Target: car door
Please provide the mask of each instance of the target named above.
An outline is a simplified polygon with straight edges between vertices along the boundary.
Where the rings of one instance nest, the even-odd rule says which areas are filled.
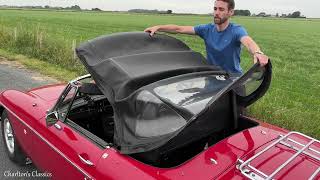
[[[43,139],[36,139],[34,142],[35,146],[33,154],[34,153],[39,155],[32,159],[39,168],[44,171],[52,174],[52,179],[95,179],[94,175],[96,171],[96,165],[103,152],[104,148],[94,143],[83,133],[73,125],[70,122],[61,120],[62,116],[66,116],[65,111],[60,111],[59,104],[70,103],[78,87],[68,86],[65,90],[58,103],[51,114],[55,115],[57,121],[51,126],[47,125],[46,119],[42,119],[42,135]]]

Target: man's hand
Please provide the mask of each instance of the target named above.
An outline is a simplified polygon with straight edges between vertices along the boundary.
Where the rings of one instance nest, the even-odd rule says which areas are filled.
[[[143,31],[149,33],[151,37],[152,36],[159,30],[159,26],[155,26],[147,28]]]
[[[254,53],[254,57],[253,55],[254,59],[254,63],[257,63],[259,61],[261,66],[264,66],[268,63],[269,57],[263,54],[259,53]]]
[[[259,47],[252,38],[248,36],[245,36],[241,38],[241,42],[249,51],[253,56],[254,63],[257,63],[259,61],[261,66],[265,66],[268,63],[269,57],[265,55],[261,52]]]

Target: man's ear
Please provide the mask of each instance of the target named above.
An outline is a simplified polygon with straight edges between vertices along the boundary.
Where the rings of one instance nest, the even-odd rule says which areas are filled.
[[[231,17],[232,16],[234,15],[234,9],[230,9],[229,12]]]

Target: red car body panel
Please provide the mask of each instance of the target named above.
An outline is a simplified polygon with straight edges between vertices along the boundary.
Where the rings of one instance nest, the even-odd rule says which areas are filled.
[[[159,168],[144,164],[126,155],[120,154],[119,151],[112,147],[104,149],[95,144],[86,137],[72,128],[62,122],[57,123],[61,128],[60,130],[54,126],[47,127],[45,119],[46,111],[54,106],[57,99],[66,85],[56,85],[54,86],[47,86],[31,90],[25,93],[13,90],[5,91],[1,93],[0,100],[1,105],[9,112],[10,119],[12,119],[12,125],[20,145],[24,151],[32,160],[35,165],[43,171],[48,172],[53,174],[53,179],[81,179],[85,178],[100,179],[190,179],[246,179],[236,167],[238,159],[246,160],[247,158],[260,151],[281,134],[287,134],[286,130],[261,122],[259,126],[245,130],[223,140],[205,150],[186,162],[176,167],[170,168]],[[320,164],[312,159],[302,155],[276,176],[277,179],[304,179],[310,176]],[[277,146],[264,155],[262,159],[258,160],[255,163],[258,167],[268,173],[274,172],[274,168],[294,154],[295,152],[284,146]],[[79,155],[85,159],[92,162],[94,166],[89,166],[80,160]],[[319,146],[314,146],[314,148],[320,150]],[[319,174],[315,179],[320,179]]]
[[[49,101],[55,101],[59,97],[66,86],[66,84],[59,84],[55,85],[49,85],[36,88],[32,89],[28,91],[29,93],[34,94],[40,98],[48,102]]]
[[[247,153],[259,147],[265,143],[265,138],[270,141],[277,137],[278,133],[275,131],[262,127],[258,127],[239,133],[236,135],[226,139],[209,148],[183,164],[173,168],[157,168],[143,164],[137,161],[126,156],[120,154],[114,149],[111,156],[116,161],[129,163],[133,169],[133,167],[148,173],[150,176],[156,179],[200,179],[216,179],[221,174],[227,170],[231,167],[235,166],[238,158]],[[269,135],[261,135],[261,130],[268,131]],[[217,164],[213,164],[210,159],[212,158],[217,161]],[[260,138],[255,140],[253,138],[260,135]],[[246,139],[249,143],[245,145]],[[119,167],[122,165],[118,165]]]

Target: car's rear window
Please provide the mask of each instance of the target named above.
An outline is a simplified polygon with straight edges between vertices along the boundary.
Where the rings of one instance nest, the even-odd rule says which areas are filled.
[[[179,107],[184,108],[191,112],[192,114],[196,114],[203,110],[211,99],[220,91],[225,87],[232,82],[232,80],[223,75],[203,75],[201,76],[180,80],[176,82],[171,81],[167,83],[163,83],[159,86],[153,89],[156,95],[170,103],[171,103]]]
[[[164,135],[172,133],[178,130],[187,124],[186,120],[173,110],[166,104],[161,101],[158,97],[148,91],[141,91],[136,98],[135,108],[137,117],[132,121],[128,122],[129,126],[133,125],[133,129],[136,136],[141,137],[152,137]]]

